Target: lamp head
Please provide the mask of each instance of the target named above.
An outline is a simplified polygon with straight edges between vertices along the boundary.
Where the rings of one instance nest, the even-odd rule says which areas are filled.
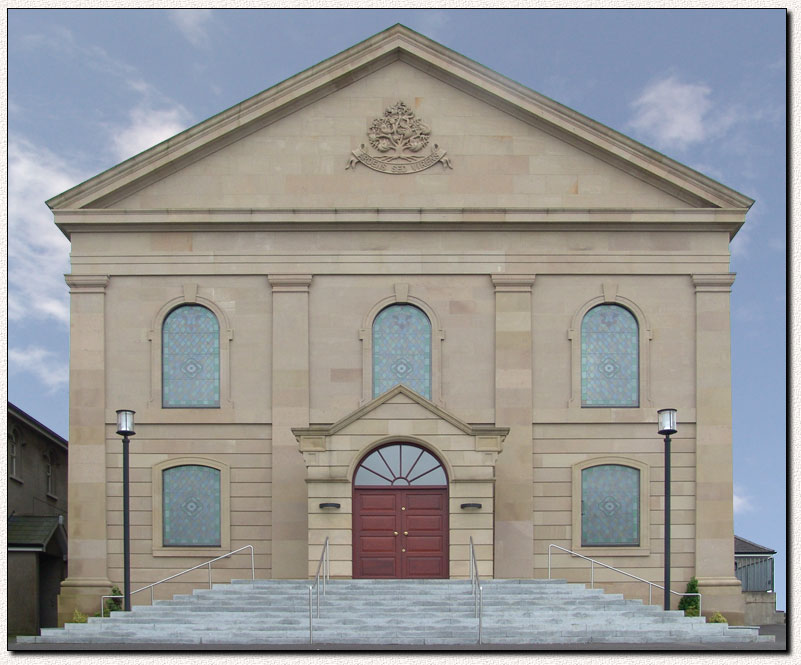
[[[131,436],[135,434],[134,423],[134,415],[135,411],[126,409],[116,410],[117,416],[117,434],[125,436]]]
[[[662,409],[658,411],[658,433],[661,435],[671,435],[677,432],[677,410],[669,408],[667,409]]]

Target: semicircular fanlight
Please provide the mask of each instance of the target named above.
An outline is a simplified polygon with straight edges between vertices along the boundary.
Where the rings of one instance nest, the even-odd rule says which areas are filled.
[[[420,446],[406,443],[397,443],[380,447],[365,457],[357,469],[353,484],[361,486],[405,487],[412,486],[447,486],[447,478],[444,468],[437,458]]]

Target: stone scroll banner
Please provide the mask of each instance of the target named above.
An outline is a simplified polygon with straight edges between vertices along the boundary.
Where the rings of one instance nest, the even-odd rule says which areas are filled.
[[[415,173],[427,169],[440,161],[447,168],[453,168],[449,159],[446,155],[446,151],[435,145],[433,151],[427,156],[419,158],[408,158],[392,156],[373,156],[367,153],[362,145],[359,149],[352,151],[352,156],[346,169],[353,168],[359,162],[372,169],[383,173],[402,174]]]

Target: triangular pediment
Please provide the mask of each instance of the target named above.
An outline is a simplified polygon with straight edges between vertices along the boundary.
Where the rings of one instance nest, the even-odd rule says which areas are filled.
[[[446,422],[455,429],[470,436],[496,436],[505,437],[510,429],[496,427],[492,425],[471,425],[403,385],[399,384],[332,424],[324,425],[314,425],[307,428],[293,428],[293,432],[298,439],[302,436],[324,437],[333,435],[346,430],[352,424],[365,419],[381,419],[383,408],[401,406],[404,410],[404,419],[436,419]],[[387,420],[397,419],[397,411],[385,414]]]
[[[145,211],[164,210],[225,211],[426,209],[439,210],[587,209],[592,208],[653,210],[715,208],[746,210],[752,200],[628,138],[502,76],[400,25],[395,26],[201,123],[48,201],[61,224],[72,211]],[[416,173],[400,175],[372,171],[362,163],[348,165],[348,160],[367,140],[368,123],[397,101],[403,101],[431,127],[431,140],[449,158],[429,166],[424,186]]]

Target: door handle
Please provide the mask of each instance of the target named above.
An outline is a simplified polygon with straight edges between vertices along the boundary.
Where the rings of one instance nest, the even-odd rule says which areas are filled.
[[[408,531],[404,531],[403,534],[406,536],[408,536]]]
[[[402,552],[405,552],[407,550],[404,548],[403,547]]]
[[[397,536],[400,534],[396,531],[394,531],[394,535]]]

